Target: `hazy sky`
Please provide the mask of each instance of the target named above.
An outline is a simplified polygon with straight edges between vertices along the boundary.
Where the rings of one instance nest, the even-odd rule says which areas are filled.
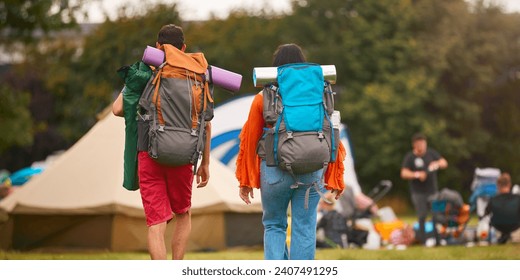
[[[203,20],[209,18],[212,13],[216,16],[222,18],[227,16],[230,10],[240,8],[257,9],[263,7],[267,4],[271,7],[281,11],[288,11],[290,8],[290,0],[175,0],[147,0],[148,2],[167,3],[177,2],[181,16],[185,20]],[[102,22],[104,19],[104,11],[112,18],[116,17],[118,8],[125,4],[132,8],[138,7],[145,1],[141,0],[99,0],[89,5],[89,22]]]
[[[188,20],[203,20],[208,18],[212,13],[218,17],[226,17],[229,11],[233,9],[246,7],[249,9],[256,9],[263,7],[267,4],[276,10],[287,11],[290,9],[290,0],[146,0],[149,2],[159,2],[168,3],[177,2],[183,19]],[[102,22],[104,19],[104,13],[107,13],[112,19],[116,17],[118,8],[122,5],[127,5],[134,8],[139,7],[146,1],[140,0],[99,0],[89,5],[89,22]],[[488,0],[486,1],[502,4],[506,9],[506,11],[515,12],[520,12],[520,0]]]

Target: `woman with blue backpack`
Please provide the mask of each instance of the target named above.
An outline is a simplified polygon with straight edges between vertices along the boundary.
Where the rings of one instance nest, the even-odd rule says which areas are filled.
[[[325,85],[319,65],[305,63],[305,57],[300,47],[295,44],[286,44],[278,47],[274,54],[272,66],[278,68],[278,80],[256,95],[250,109],[249,115],[240,135],[240,148],[237,160],[236,176],[240,184],[239,196],[248,205],[254,197],[254,188],[260,189],[263,209],[264,243],[264,258],[270,260],[279,260],[284,259],[303,260],[314,259],[316,247],[316,230],[317,206],[321,196],[328,190],[334,193],[334,198],[338,199],[344,188],[343,178],[345,150],[339,141],[334,142],[334,134],[328,136],[323,131],[332,131],[332,126],[325,102],[316,102],[315,110],[322,123],[317,122],[319,130],[312,139],[304,139],[303,150],[291,145],[299,138],[299,134],[312,135],[312,133],[302,132],[297,129],[291,129],[291,123],[287,117],[290,106],[284,103],[292,99],[286,92],[315,87],[317,91],[315,96],[323,97]],[[318,162],[318,166],[311,167],[312,157],[316,158],[316,153],[311,153],[313,144],[325,145],[328,155],[324,162]],[[289,116],[295,124],[302,124],[313,117],[309,114],[301,114]],[[270,122],[266,117],[268,106],[280,102],[275,109],[276,117]],[[295,74],[300,79],[286,90],[287,82],[293,78],[288,74],[301,69],[305,72]],[[289,161],[285,159],[283,153],[294,153],[292,157],[308,156],[309,159]],[[290,204],[291,228],[290,249],[287,245],[288,213]],[[312,85],[313,77],[307,78],[307,69],[321,79],[321,84]],[[307,92],[303,91],[295,98],[305,101]],[[276,96],[267,97],[274,89]]]

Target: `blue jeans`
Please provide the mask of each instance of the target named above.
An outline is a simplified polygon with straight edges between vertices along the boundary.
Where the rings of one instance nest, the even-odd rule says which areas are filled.
[[[293,189],[294,179],[291,174],[276,167],[268,167],[262,160],[261,169],[261,195],[263,211],[264,241],[264,258],[267,260],[281,260],[285,259],[302,260],[311,260],[315,258],[316,244],[316,230],[317,208],[320,196],[314,187],[311,187],[312,183],[317,183],[321,192],[326,191],[321,183],[322,170],[295,176],[299,181],[305,184]],[[291,244],[289,253],[286,245],[287,219],[287,211],[290,202],[291,208]],[[305,206],[306,198],[306,193],[309,188],[307,208]]]

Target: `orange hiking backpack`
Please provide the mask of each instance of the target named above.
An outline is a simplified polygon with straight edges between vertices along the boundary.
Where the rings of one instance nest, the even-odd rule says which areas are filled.
[[[140,111],[138,122],[148,134],[143,137],[146,142],[149,155],[159,163],[171,166],[179,166],[192,163],[195,171],[198,159],[202,156],[206,137],[205,130],[206,122],[212,120],[214,106],[212,92],[206,79],[206,73],[208,65],[203,53],[185,53],[171,45],[167,44],[160,47],[165,53],[166,59],[164,63],[155,69],[139,101]]]

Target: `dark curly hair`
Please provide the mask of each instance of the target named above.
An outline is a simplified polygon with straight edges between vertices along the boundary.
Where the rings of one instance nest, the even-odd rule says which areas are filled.
[[[162,45],[163,44],[170,44],[179,49],[183,49],[182,48],[184,44],[184,38],[183,29],[180,27],[173,24],[168,24],[163,26],[162,26],[158,34],[157,42]]]

